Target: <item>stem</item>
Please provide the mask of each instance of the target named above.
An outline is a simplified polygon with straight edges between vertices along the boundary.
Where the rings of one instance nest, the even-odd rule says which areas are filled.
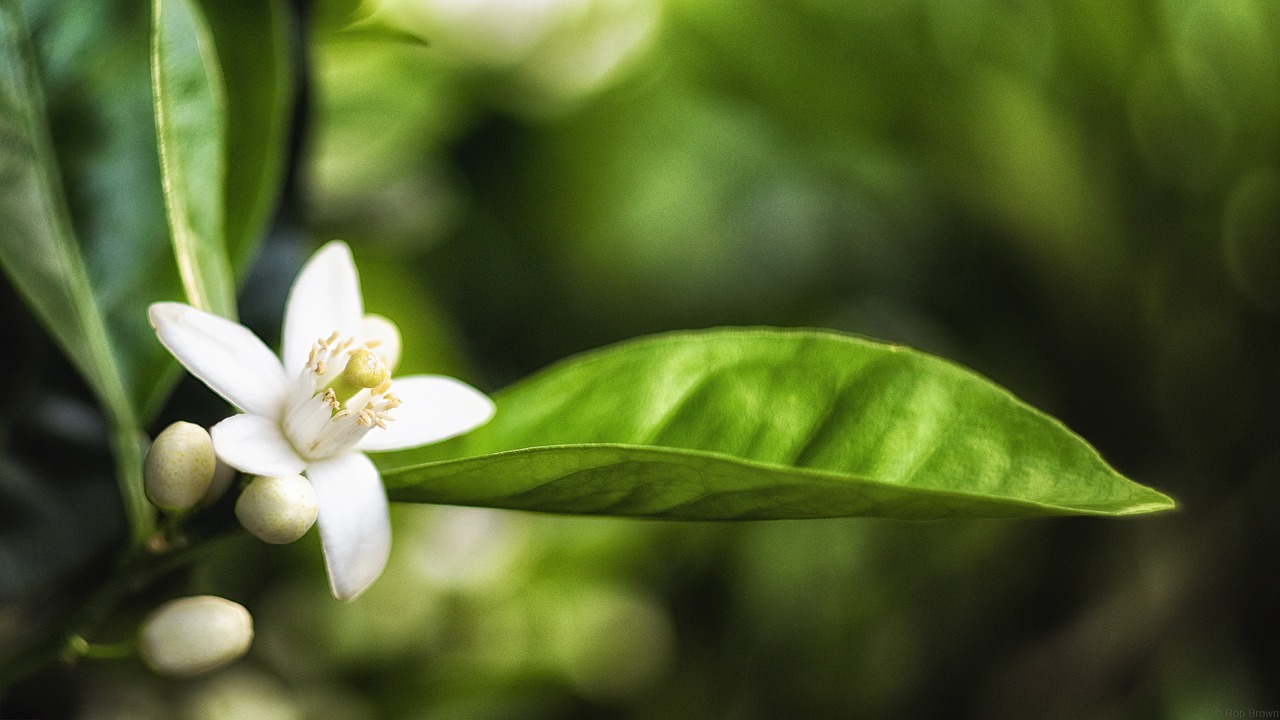
[[[113,413],[112,449],[116,467],[116,477],[130,531],[130,550],[142,549],[155,531],[155,510],[145,496],[142,473],[143,461],[143,444],[132,418],[119,417],[120,413]]]
[[[193,562],[212,549],[219,541],[231,536],[234,531],[225,531],[189,544],[179,544],[164,554],[154,555],[135,548],[126,551],[122,556],[118,570],[110,580],[93,591],[61,627],[53,629],[47,639],[34,645],[0,668],[0,691],[61,660],[70,662],[82,657],[96,659],[128,657],[134,649],[132,640],[115,643],[92,643],[84,638],[94,636],[94,630],[132,596],[143,592],[167,573]]]
[[[72,635],[67,641],[67,653],[73,657],[82,657],[92,659],[123,659],[131,656],[137,651],[137,642],[133,640],[127,640],[110,643],[91,643],[80,635]]]

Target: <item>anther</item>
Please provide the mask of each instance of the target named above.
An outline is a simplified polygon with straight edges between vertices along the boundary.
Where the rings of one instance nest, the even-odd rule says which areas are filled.
[[[321,397],[321,401],[331,408],[332,410],[336,410],[340,409],[340,404],[337,399],[335,392],[332,388],[327,388]]]

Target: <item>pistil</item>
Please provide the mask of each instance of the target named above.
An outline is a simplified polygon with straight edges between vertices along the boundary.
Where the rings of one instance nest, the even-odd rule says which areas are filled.
[[[345,403],[362,390],[381,387],[389,381],[390,373],[378,355],[363,347],[351,353],[342,372],[329,383],[325,392],[331,392],[337,403]]]

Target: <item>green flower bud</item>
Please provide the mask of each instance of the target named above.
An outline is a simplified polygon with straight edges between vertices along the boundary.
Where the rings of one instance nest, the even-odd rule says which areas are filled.
[[[190,509],[203,498],[213,478],[216,465],[216,457],[209,433],[203,427],[187,422],[175,422],[157,436],[147,455],[144,466],[144,489],[149,500],[160,509],[172,513],[182,512]]]
[[[253,535],[266,542],[276,544],[290,543],[302,537],[314,523],[318,514],[318,501],[314,490],[308,480],[299,475],[279,477],[258,476],[247,486],[236,503],[235,512],[242,525]]]
[[[147,617],[140,630],[139,651],[143,660],[151,669],[160,674],[184,677],[198,675],[238,659],[247,652],[253,637],[252,619],[248,611],[239,604],[220,597],[204,595],[177,599],[160,606]]]

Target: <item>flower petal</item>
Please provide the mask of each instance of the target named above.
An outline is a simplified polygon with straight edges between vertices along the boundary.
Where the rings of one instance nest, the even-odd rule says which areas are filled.
[[[373,428],[356,446],[363,451],[399,450],[435,442],[465,433],[487,422],[494,415],[494,404],[487,396],[461,381],[442,376],[417,375],[394,379],[391,392],[402,400],[402,404],[390,412],[395,419],[385,429]]]
[[[289,386],[288,380],[279,360],[259,338],[242,325],[181,303],[164,302],[151,305],[147,313],[160,341],[189,372],[242,411],[274,418],[281,415]]]
[[[280,426],[276,421],[253,414],[242,414],[230,417],[220,422],[210,430],[216,454],[226,463],[244,472],[256,475],[279,476],[298,474],[305,468],[306,464],[283,434]]]
[[[369,314],[364,317],[363,324],[364,340],[368,343],[375,343],[374,350],[378,354],[389,371],[394,374],[397,365],[401,355],[401,337],[397,325],[384,316],[376,314]]]
[[[310,463],[306,473],[316,492],[319,505],[318,525],[331,587],[334,595],[341,600],[350,600],[362,593],[382,572],[390,554],[391,530],[387,498],[377,470],[370,460],[361,453],[353,452]]]
[[[287,301],[282,337],[284,367],[290,374],[300,372],[305,365],[313,343],[318,339],[326,337],[336,330],[343,337],[354,337],[358,340],[363,337],[363,308],[357,272],[348,246],[340,241],[331,241],[318,250],[304,265],[292,287]]]

